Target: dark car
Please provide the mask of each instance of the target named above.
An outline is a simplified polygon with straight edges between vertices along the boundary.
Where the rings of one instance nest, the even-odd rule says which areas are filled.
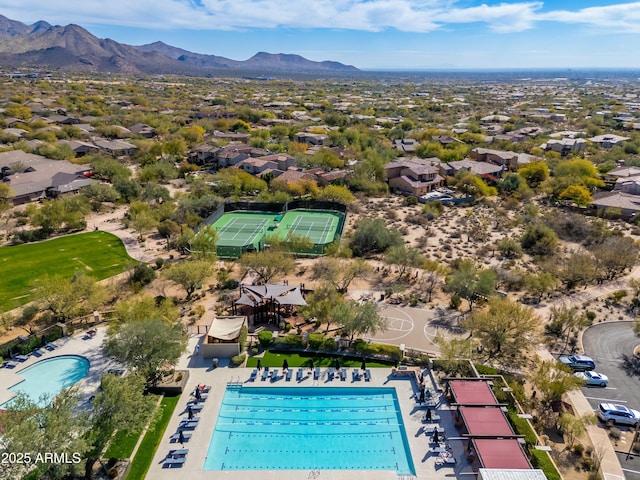
[[[595,369],[595,362],[590,357],[583,355],[563,355],[557,359],[575,371],[587,371]]]

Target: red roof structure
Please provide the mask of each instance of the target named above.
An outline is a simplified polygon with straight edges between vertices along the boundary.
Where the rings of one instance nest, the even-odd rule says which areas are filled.
[[[474,439],[473,442],[479,460],[483,468],[500,469],[530,469],[532,468],[518,440],[516,439]]]
[[[499,437],[503,436],[510,437],[515,435],[507,419],[502,411],[499,407],[488,408],[476,407],[460,407],[459,409],[469,434],[473,436],[482,436]]]
[[[455,403],[463,405],[494,405],[498,403],[487,381],[451,380],[449,384],[455,398]]]

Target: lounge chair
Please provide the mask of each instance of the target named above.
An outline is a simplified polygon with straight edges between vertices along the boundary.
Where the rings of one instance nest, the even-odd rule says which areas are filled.
[[[279,373],[278,369],[274,369],[272,372],[271,376],[271,380],[269,381],[273,382],[277,381],[278,377],[278,373]]]
[[[440,416],[436,414],[432,414],[430,419],[427,419],[426,414],[425,412],[425,414],[422,418],[422,422],[425,423],[438,423],[441,419],[441,417]]]
[[[352,381],[359,381],[360,379],[360,373],[359,369],[355,368],[354,368],[352,372]]]
[[[186,457],[180,457],[176,458],[170,457],[165,459],[163,462],[163,468],[175,468],[173,467],[179,468],[183,466],[186,461]]]
[[[175,433],[170,436],[170,443],[178,443],[180,436],[179,432]],[[188,433],[183,433],[183,438],[185,443],[189,442],[190,438],[191,440],[192,434]]]
[[[45,346],[44,346],[48,351],[52,351],[56,349],[57,347],[58,346],[54,343],[48,342],[50,343],[45,344]]]
[[[14,358],[19,361],[22,362],[27,361],[29,357],[26,355],[15,355]]]
[[[208,397],[208,395],[201,395],[200,399],[198,399],[194,397],[193,399],[189,400],[188,404],[192,405],[196,405],[200,403],[202,403],[206,401]]]
[[[249,380],[250,381],[254,382],[257,376],[257,369],[253,369],[250,375]]]
[[[187,408],[183,411],[187,412],[188,411],[188,407],[191,407],[192,412],[199,412],[203,409],[203,405],[201,404],[187,404]]]
[[[185,422],[192,422],[197,423],[200,421],[200,417],[194,416],[194,417],[190,419],[187,417],[183,417],[181,421],[184,423]]]
[[[437,426],[433,426],[431,427],[427,427],[425,430],[425,434],[427,435],[431,435],[437,430],[439,434],[443,434],[445,433],[445,429],[442,427]]]
[[[318,380],[320,376],[321,370],[320,372],[320,367],[316,367],[314,371],[313,378],[314,380]]]
[[[184,457],[189,453],[189,449],[178,449],[174,450],[170,450],[167,456],[167,458],[175,458]]]
[[[367,382],[371,380],[371,373],[370,369],[366,369],[364,373],[364,378]]]
[[[209,385],[200,385],[200,392],[203,393],[209,393],[211,389],[211,386]]]
[[[6,360],[3,364],[4,367],[7,368],[11,368],[9,369],[15,368],[18,364],[18,362],[11,360]]]
[[[270,374],[268,367],[266,367],[263,372],[261,378],[262,381],[265,381]]]
[[[328,370],[327,376],[328,380],[333,380],[334,378],[335,372],[335,368],[331,367]]]
[[[442,458],[444,457],[438,457],[435,461],[435,463],[436,467],[441,466],[455,466],[456,464],[456,459],[453,457],[448,457]]]
[[[37,356],[35,357],[40,357],[46,353],[42,348],[37,348],[39,349],[35,349],[32,353],[32,355]]]
[[[341,381],[345,381],[347,377],[347,372],[346,368],[342,368],[340,371],[340,375]]]
[[[299,383],[300,382],[303,380],[303,369],[301,368],[300,367],[297,371],[296,375],[296,379]]]
[[[290,381],[292,377],[292,371],[291,369],[287,369],[287,370],[285,378],[286,381]]]
[[[198,422],[196,420],[195,422],[191,421],[181,421],[178,427],[181,430],[193,430],[198,426]]]

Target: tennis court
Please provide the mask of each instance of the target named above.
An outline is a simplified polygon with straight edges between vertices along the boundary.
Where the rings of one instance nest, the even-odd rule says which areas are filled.
[[[328,244],[334,241],[344,215],[340,213],[336,212],[301,210],[294,210],[286,213],[282,219],[279,234],[285,238],[293,236],[298,237],[308,238],[315,244]]]
[[[333,242],[342,231],[346,214],[340,212],[321,210],[308,210],[296,209],[285,213],[273,212],[237,211],[226,213],[221,216],[212,224],[217,232],[217,255],[221,258],[237,258],[247,252],[264,250],[266,237],[273,235],[285,240],[294,237],[309,238],[314,246],[304,251],[296,251],[296,253],[306,255],[323,255],[325,246]]]

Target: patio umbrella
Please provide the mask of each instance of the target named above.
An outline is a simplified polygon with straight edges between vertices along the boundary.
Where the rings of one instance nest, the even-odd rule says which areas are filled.
[[[363,357],[361,365],[361,370],[366,370],[366,361]]]
[[[313,370],[314,368],[314,362],[312,358],[310,361],[310,370]]]
[[[261,360],[259,359],[257,363],[257,369],[259,372],[262,368]]]
[[[423,387],[420,392],[419,400],[421,404],[425,402],[425,391],[424,387]]]
[[[340,370],[340,362],[338,358],[336,358],[334,363],[334,367],[336,370]]]
[[[282,369],[284,370],[288,370],[289,368],[288,362],[286,358],[285,358],[283,362]]]

